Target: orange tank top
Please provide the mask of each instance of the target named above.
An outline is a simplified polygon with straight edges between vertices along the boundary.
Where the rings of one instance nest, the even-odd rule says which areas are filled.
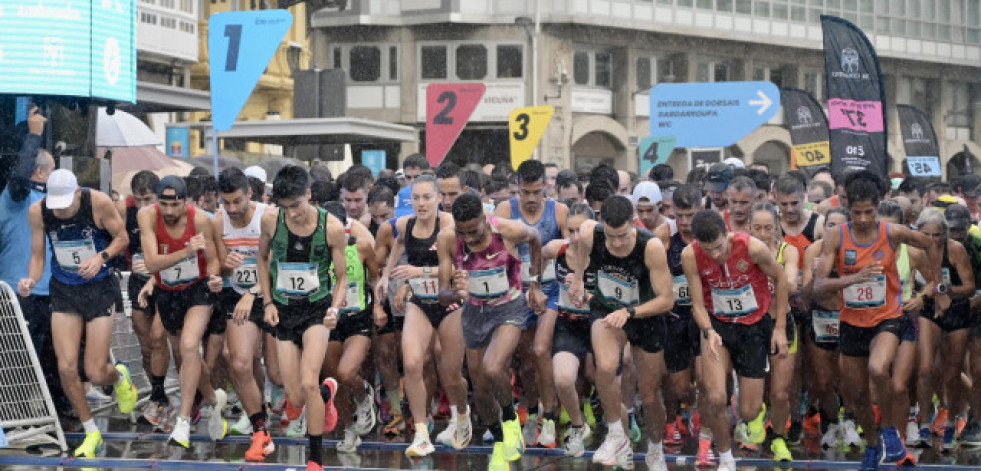
[[[839,226],[841,233],[841,242],[836,261],[837,272],[843,276],[850,275],[858,272],[864,267],[877,262],[882,264],[882,275],[874,279],[847,287],[841,291],[842,306],[840,312],[840,320],[856,327],[868,328],[873,327],[886,320],[902,316],[900,299],[901,293],[901,286],[897,268],[895,250],[888,236],[888,223],[879,222],[877,236],[871,244],[864,246],[858,244],[853,238],[848,223]]]

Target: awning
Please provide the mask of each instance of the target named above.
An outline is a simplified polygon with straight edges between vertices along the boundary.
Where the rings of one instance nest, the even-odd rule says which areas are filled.
[[[414,143],[418,142],[418,131],[414,127],[391,123],[357,118],[342,117],[344,118],[309,118],[285,120],[238,121],[230,130],[219,132],[218,137],[227,140],[232,140],[289,146],[294,145],[321,144],[340,144],[373,143],[384,141]],[[210,137],[210,128],[206,127],[205,131]],[[193,123],[192,126],[199,127],[202,123]]]
[[[137,86],[137,104],[121,103],[116,107],[132,112],[170,112],[211,110],[210,92],[143,81],[138,81]]]

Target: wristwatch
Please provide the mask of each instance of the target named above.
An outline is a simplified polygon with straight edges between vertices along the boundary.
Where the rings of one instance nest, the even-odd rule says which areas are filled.
[[[710,327],[702,329],[703,338],[707,340],[709,337],[709,331],[714,331],[714,328]]]
[[[109,254],[105,251],[101,251],[100,254],[101,256],[104,261],[108,261],[110,258]]]
[[[248,289],[248,293],[253,295],[257,297],[261,295],[257,286],[254,286]]]
[[[635,309],[633,306],[629,306],[624,309],[628,312],[629,318],[635,318],[636,314]]]
[[[541,284],[541,275],[539,274],[537,275],[533,275],[529,276],[529,283],[537,283]]]
[[[949,288],[946,284],[941,283],[935,286],[934,291],[935,294],[945,294],[948,292]]]
[[[426,266],[424,267],[423,268],[423,275],[426,277],[431,277],[432,273],[432,267]]]

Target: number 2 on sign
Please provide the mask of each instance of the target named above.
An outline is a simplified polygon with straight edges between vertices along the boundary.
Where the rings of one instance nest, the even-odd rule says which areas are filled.
[[[446,103],[445,107],[433,118],[433,124],[452,125],[453,123],[453,118],[448,115],[452,112],[456,105],[457,99],[456,93],[451,91],[445,91],[438,96],[437,103]]]

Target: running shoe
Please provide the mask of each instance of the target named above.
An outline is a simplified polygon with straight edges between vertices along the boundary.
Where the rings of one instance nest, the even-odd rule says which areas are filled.
[[[569,426],[564,435],[564,445],[565,455],[572,457],[581,457],[585,451],[585,440],[590,436],[591,432],[588,424],[584,424],[580,427]]]
[[[96,430],[97,431],[87,432],[84,440],[80,446],[75,449],[74,456],[77,457],[94,458],[104,452],[105,448],[104,442],[100,431]]]
[[[444,445],[449,446],[453,435],[455,434],[457,425],[455,420],[450,419],[447,424],[447,427],[436,436],[435,442]]]
[[[956,437],[960,437],[965,429],[967,422],[967,418],[963,415],[959,414],[955,420],[955,429]]]
[[[290,422],[295,420],[300,417],[303,413],[303,407],[297,407],[294,405],[287,399],[285,404],[283,418],[286,422]]]
[[[946,427],[943,435],[942,448],[943,452],[949,452],[955,450],[957,446],[956,429],[952,426]]]
[[[916,446],[920,448],[932,448],[932,433],[928,427],[920,427],[918,434],[918,438]]]
[[[881,436],[884,450],[884,460],[890,462],[897,462],[905,457],[907,453],[906,449],[896,427],[887,427],[882,430]]]
[[[645,459],[648,471],[666,471],[668,470],[665,459],[663,448],[660,444],[656,444],[648,440],[648,448]]]
[[[870,446],[866,447],[864,457],[860,469],[862,471],[877,471],[881,462],[883,457],[882,444],[880,443],[875,446]]]
[[[325,403],[325,420],[323,432],[325,434],[332,432],[335,428],[338,420],[338,415],[334,400],[338,386],[336,379],[328,377],[324,381],[321,386],[321,395]]]
[[[823,449],[837,448],[842,442],[842,429],[840,423],[829,423],[826,431],[822,437],[820,443]]]
[[[767,410],[765,403],[761,405],[761,409],[757,417],[747,423],[747,437],[752,444],[762,444],[766,437],[766,432],[764,424]]]
[[[221,412],[227,402],[227,396],[224,390],[220,389],[214,389],[215,403],[210,408],[211,413],[209,417],[208,428],[209,437],[214,441],[222,440],[226,435],[228,431],[228,424]]]
[[[286,400],[285,391],[280,387],[272,385],[270,398],[271,408],[271,412],[276,415],[282,415],[286,405]]]
[[[237,421],[231,426],[229,431],[233,435],[237,435],[242,436],[253,435],[253,428],[248,416],[246,413],[243,413]]]
[[[525,444],[523,437],[521,426],[517,418],[512,420],[502,422],[503,438],[505,458],[509,461],[514,461],[519,459],[525,451]]]
[[[787,442],[791,444],[796,445],[800,443],[803,436],[803,423],[799,421],[791,421],[790,425],[787,429]]]
[[[739,448],[745,451],[755,452],[759,450],[759,444],[753,443],[749,436],[747,422],[739,421],[734,429],[734,441],[738,444]]]
[[[450,444],[454,449],[461,450],[467,447],[472,440],[473,431],[473,427],[468,407],[467,413],[461,413],[455,421],[455,429],[452,435]]]
[[[636,420],[636,415],[632,412],[628,414],[629,418],[629,437],[632,443],[638,443],[641,439],[641,431]]]
[[[268,431],[264,430],[259,430],[251,434],[251,443],[249,448],[245,453],[245,460],[251,462],[263,462],[267,456],[275,451],[275,446]]]
[[[422,433],[416,432],[413,440],[409,447],[405,451],[405,455],[409,458],[419,458],[427,456],[433,453],[435,449],[427,433]]]
[[[301,414],[295,419],[289,421],[285,429],[286,436],[293,438],[304,437],[307,432],[306,415],[301,410]]]
[[[698,437],[700,434],[701,424],[700,415],[699,411],[696,410],[691,412],[688,421],[688,428],[689,432],[688,436],[693,437]]]
[[[306,469],[306,471],[323,471],[323,466],[312,461],[308,461]]]
[[[906,425],[906,437],[905,442],[907,446],[912,447],[916,447],[920,445],[920,440],[919,429],[915,421],[916,420],[909,420]]]
[[[619,465],[621,458],[624,453],[632,453],[630,440],[624,434],[620,433],[616,434],[608,432],[606,437],[600,446],[593,455],[592,460],[593,463],[601,464],[607,466]]]
[[[933,435],[942,436],[944,432],[946,427],[946,423],[949,416],[949,412],[947,408],[943,407],[939,407],[933,421],[932,425],[930,429]]]
[[[338,453],[356,453],[358,447],[362,443],[360,435],[353,427],[345,427],[343,440],[338,443],[336,448]]]
[[[505,457],[505,446],[503,442],[494,442],[492,455],[488,465],[488,471],[510,471],[510,462]]]
[[[815,414],[806,415],[802,425],[804,434],[807,436],[821,436],[821,419],[819,413],[813,413]]]
[[[717,469],[719,471],[737,471],[736,463],[734,458],[730,458],[720,459],[719,465]]]
[[[125,414],[132,412],[135,407],[138,397],[138,392],[131,380],[130,370],[126,364],[118,363],[114,366],[120,376],[120,380],[114,387],[116,395],[117,403],[120,413]]]
[[[897,465],[903,467],[916,467],[916,458],[911,452],[907,451],[906,455],[901,459],[897,461]]]
[[[554,421],[543,417],[540,421],[538,429],[539,429],[539,434],[536,441],[540,446],[548,448],[554,448],[557,446],[556,437],[556,425]]]
[[[961,435],[961,442],[966,446],[976,447],[981,445],[981,422],[973,421],[968,423]]]
[[[485,443],[493,443],[495,442],[494,437],[492,433],[489,429],[486,429],[484,433],[482,435],[481,440]]]
[[[717,462],[717,458],[712,447],[712,442],[709,438],[699,436],[698,449],[695,460],[695,464],[697,468],[713,467]]]
[[[440,397],[437,406],[436,412],[433,417],[442,420],[452,417],[452,412],[450,408],[449,400],[445,393],[445,391],[441,391]]]
[[[537,439],[539,435],[539,422],[537,414],[529,414],[523,423],[522,430],[522,436],[526,446],[537,446]]]
[[[375,427],[376,414],[374,400],[374,393],[371,385],[365,383],[365,387],[366,393],[364,399],[360,401],[356,400],[356,415],[357,419],[353,429],[360,435],[368,434]]]
[[[405,430],[406,425],[405,420],[402,414],[398,412],[393,412],[390,419],[383,428],[384,435],[391,437],[396,437],[401,435]]]
[[[168,441],[172,445],[177,445],[190,450],[190,420],[186,417],[178,417],[173,430]]]
[[[850,420],[845,420],[841,426],[841,433],[843,446],[848,447],[860,448],[862,445],[862,439],[857,430],[854,421]]]
[[[150,425],[155,427],[159,423],[160,415],[159,415],[161,407],[159,402],[151,400],[148,400],[145,404],[143,408],[142,414],[142,418]]]
[[[784,438],[778,436],[773,438],[770,445],[770,450],[773,455],[774,461],[783,462],[789,462],[793,461],[793,458]]]
[[[681,434],[678,429],[677,423],[675,421],[665,422],[664,437],[664,443],[669,446],[675,446],[683,444],[683,440]]]
[[[85,395],[87,401],[100,403],[103,402],[108,402],[112,400],[111,396],[105,394],[101,387],[97,386],[93,384],[90,384]]]

